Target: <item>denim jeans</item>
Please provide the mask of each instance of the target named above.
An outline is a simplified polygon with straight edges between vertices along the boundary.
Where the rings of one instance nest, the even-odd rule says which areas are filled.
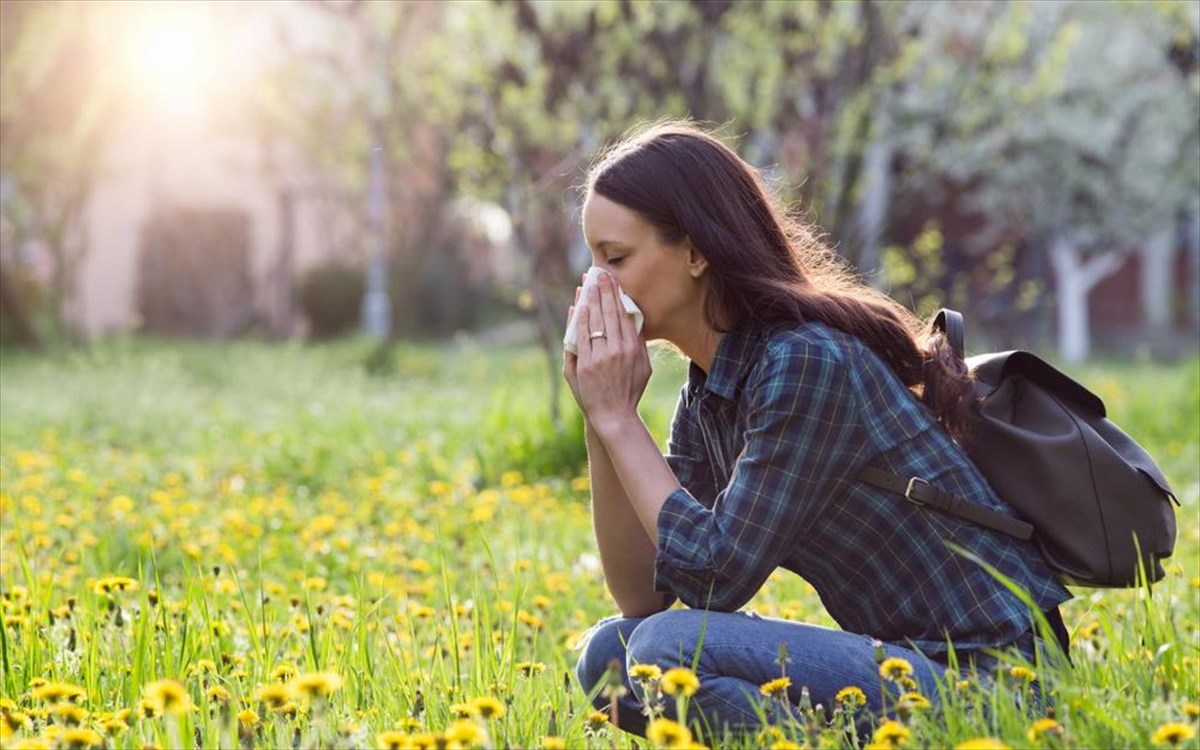
[[[781,643],[786,645],[789,702],[794,705],[800,701],[802,688],[807,687],[811,702],[832,710],[838,692],[848,686],[858,686],[867,698],[866,710],[873,714],[882,711],[883,699],[874,643],[870,637],[819,626],[759,616],[748,612],[727,613],[675,608],[644,618],[608,617],[597,623],[583,638],[576,673],[584,689],[591,695],[614,658],[622,664],[627,694],[618,701],[618,724],[623,730],[644,736],[646,727],[638,685],[629,680],[629,669],[635,664],[656,664],[665,670],[676,665],[691,667],[698,643],[702,648],[695,670],[701,686],[690,702],[689,721],[699,713],[708,727],[718,730],[726,726],[734,731],[759,729],[763,722],[754,707],[765,702],[759,686],[783,675],[779,661]],[[920,690],[936,706],[939,680],[945,680],[946,665],[911,649],[883,644],[884,657],[902,657],[910,663]],[[597,693],[592,700],[598,709],[607,706],[608,699]],[[666,700],[667,714],[673,716],[672,701]]]

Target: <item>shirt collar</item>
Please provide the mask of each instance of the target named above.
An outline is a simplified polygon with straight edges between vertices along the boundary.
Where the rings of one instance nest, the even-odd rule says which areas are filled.
[[[756,326],[746,326],[724,334],[719,341],[710,369],[707,375],[693,360],[689,367],[689,390],[693,396],[697,396],[702,388],[711,392],[725,399],[734,399],[743,382],[757,359],[757,355],[762,343],[761,331]]]

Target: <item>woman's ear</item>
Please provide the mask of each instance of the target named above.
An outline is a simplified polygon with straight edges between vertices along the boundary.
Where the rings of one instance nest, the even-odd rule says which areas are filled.
[[[708,265],[708,261],[696,249],[689,237],[685,240],[688,253],[688,268],[690,275],[694,278],[698,279],[706,272]]]

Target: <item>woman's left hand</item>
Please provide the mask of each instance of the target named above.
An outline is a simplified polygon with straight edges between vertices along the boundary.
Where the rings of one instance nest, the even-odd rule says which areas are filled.
[[[618,284],[611,274],[605,273],[589,291],[586,300],[580,300],[582,306],[578,323],[578,350],[576,366],[580,404],[588,420],[596,427],[608,422],[617,423],[627,418],[637,416],[637,406],[648,382],[651,370],[646,343],[638,332],[633,317],[626,313],[620,301]]]

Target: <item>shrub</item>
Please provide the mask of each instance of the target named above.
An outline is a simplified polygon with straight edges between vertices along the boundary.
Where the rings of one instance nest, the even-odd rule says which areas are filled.
[[[352,331],[360,319],[361,302],[366,289],[362,271],[339,262],[329,262],[313,268],[303,275],[299,288],[299,305],[310,326],[310,334],[315,338],[329,338]]]

